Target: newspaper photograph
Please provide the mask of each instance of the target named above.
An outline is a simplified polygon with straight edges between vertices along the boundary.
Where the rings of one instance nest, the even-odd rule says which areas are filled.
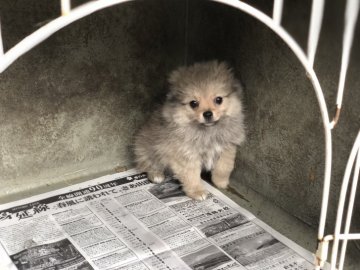
[[[89,270],[134,270],[163,269],[226,270],[236,269],[265,270],[269,269],[280,270],[314,270],[314,256],[310,253],[257,219],[249,212],[239,206],[208,183],[203,182],[210,194],[205,201],[194,201],[183,193],[180,183],[175,179],[169,179],[159,184],[152,184],[145,173],[130,170],[125,172],[106,176],[58,190],[0,206],[0,270],[38,270],[42,269]]]

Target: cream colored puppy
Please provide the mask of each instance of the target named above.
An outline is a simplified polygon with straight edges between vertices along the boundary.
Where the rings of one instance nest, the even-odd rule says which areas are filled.
[[[140,131],[136,137],[135,144],[135,155],[138,169],[148,173],[148,178],[157,184],[164,180],[164,170],[169,169],[182,184],[184,192],[190,197],[197,200],[205,200],[207,193],[201,182],[200,174],[202,169],[212,171],[212,181],[218,188],[226,188],[229,183],[229,177],[233,169],[236,152],[236,146],[242,143],[245,137],[241,99],[240,100],[241,86],[235,78],[231,70],[226,64],[215,61],[198,63],[188,67],[181,67],[171,73],[169,78],[170,90],[166,101],[161,110],[155,112],[153,116]]]

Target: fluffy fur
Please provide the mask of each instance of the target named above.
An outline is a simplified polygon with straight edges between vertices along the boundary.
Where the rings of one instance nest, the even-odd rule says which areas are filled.
[[[226,64],[215,61],[198,63],[188,67],[181,67],[171,73],[169,78],[170,90],[165,103],[162,108],[154,113],[152,117],[136,136],[135,145],[135,154],[137,166],[139,170],[148,172],[149,179],[156,183],[164,181],[164,169],[170,169],[183,185],[183,189],[188,196],[197,200],[202,200],[206,198],[207,193],[202,184],[200,176],[202,169],[211,170],[213,183],[220,188],[226,188],[229,182],[229,177],[234,165],[236,146],[242,143],[245,137],[241,99],[241,86],[234,76],[231,70]]]

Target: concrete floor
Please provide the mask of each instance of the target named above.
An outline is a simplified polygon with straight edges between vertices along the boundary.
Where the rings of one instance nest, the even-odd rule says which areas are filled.
[[[314,227],[310,226],[299,219],[280,208],[260,194],[248,187],[237,184],[236,189],[230,188],[222,192],[238,204],[252,213],[258,218],[269,225],[271,227],[296,243],[313,253],[315,253],[317,246],[317,231]],[[349,242],[350,249],[348,249],[347,255],[344,268],[346,270],[359,270],[360,261],[358,253],[359,247],[355,245],[355,242]]]

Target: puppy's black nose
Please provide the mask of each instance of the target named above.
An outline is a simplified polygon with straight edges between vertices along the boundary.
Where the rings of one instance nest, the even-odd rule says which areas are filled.
[[[210,111],[206,111],[203,113],[203,117],[207,120],[211,119],[211,118],[213,115],[214,114]]]

